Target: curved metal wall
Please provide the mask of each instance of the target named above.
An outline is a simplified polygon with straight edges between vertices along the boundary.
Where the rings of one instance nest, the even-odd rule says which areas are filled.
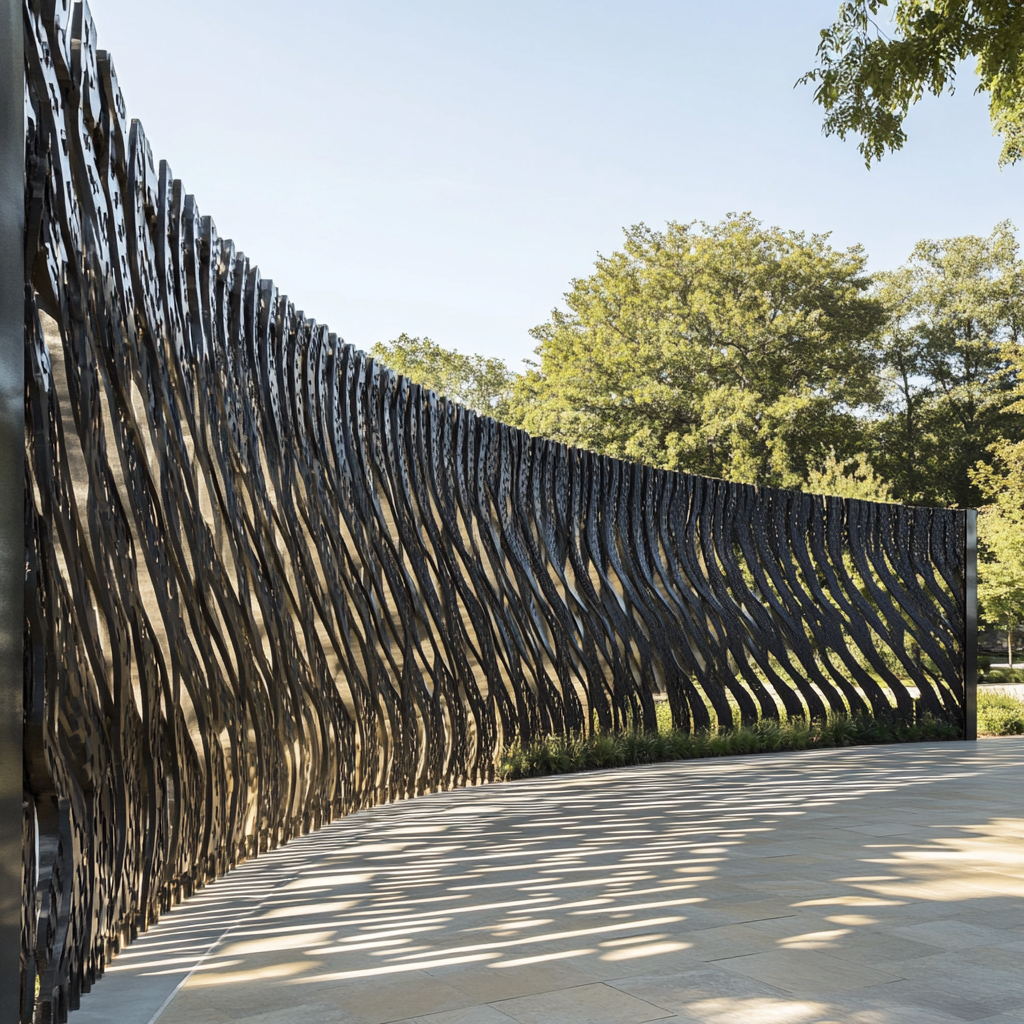
[[[655,724],[655,699],[667,699],[678,727],[698,728],[757,718],[853,711],[912,713],[917,709],[958,718],[964,710],[965,513],[820,498],[653,470],[537,439],[441,399],[378,365],[305,316],[204,216],[165,162],[154,164],[141,124],[128,121],[110,57],[97,49],[88,7],[65,0],[26,0],[27,226],[26,782],[23,1007],[28,1021],[38,977],[37,1018],[63,1020],[112,955],[176,901],[241,860],[359,807],[490,778],[503,744],[549,732]]]

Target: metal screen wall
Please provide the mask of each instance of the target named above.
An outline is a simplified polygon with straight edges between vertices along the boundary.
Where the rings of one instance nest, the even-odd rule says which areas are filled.
[[[372,361],[302,313],[212,224],[164,162],[155,164],[140,123],[128,120],[110,56],[98,50],[88,7],[65,0],[27,0],[26,339],[26,780],[22,949],[22,1017],[63,1020],[112,955],[175,902],[241,860],[359,807],[490,778],[502,746],[550,732],[655,726],[656,700],[667,699],[676,726],[692,730],[769,717],[858,712],[962,718],[965,708],[967,513],[813,497],[654,470],[536,439],[430,394]]]

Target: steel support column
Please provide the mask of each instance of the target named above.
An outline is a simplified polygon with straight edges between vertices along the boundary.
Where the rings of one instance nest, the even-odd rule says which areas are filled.
[[[965,517],[964,532],[964,583],[965,593],[964,638],[963,643],[965,698],[963,703],[964,715],[964,739],[977,740],[977,679],[978,675],[977,654],[978,615],[977,594],[977,510],[968,510]]]
[[[19,957],[22,897],[23,677],[24,499],[24,75],[22,9],[20,0],[0,0],[0,1023],[11,1024],[19,1019]]]
[[[25,60],[23,53],[22,6],[19,0],[0,0],[0,1023],[11,1024],[19,1018],[19,955],[22,926],[22,707],[25,683],[23,636],[25,573]]]

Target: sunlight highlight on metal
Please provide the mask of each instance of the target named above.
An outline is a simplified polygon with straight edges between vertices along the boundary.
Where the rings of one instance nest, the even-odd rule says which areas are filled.
[[[661,700],[679,729],[844,712],[962,718],[969,706],[964,657],[971,627],[966,513],[814,497],[655,470],[534,438],[442,399],[369,359],[296,308],[218,229],[163,161],[155,163],[140,122],[129,120],[110,56],[98,48],[88,5],[64,0],[25,0],[26,86],[26,773],[21,1018],[63,1021],[113,957],[162,913],[235,865],[357,809],[491,779],[502,749],[549,733],[655,727]],[[625,819],[607,822],[603,837],[628,844],[636,833]],[[585,888],[601,879],[536,881],[540,891]],[[427,820],[400,833],[428,836],[445,828]],[[332,888],[336,877],[303,882]]]

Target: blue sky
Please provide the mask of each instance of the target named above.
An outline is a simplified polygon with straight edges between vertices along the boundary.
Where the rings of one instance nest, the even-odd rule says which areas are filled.
[[[91,0],[100,46],[112,52],[131,116],[142,120],[157,159],[165,158],[206,213],[306,312],[362,348],[407,331],[462,350],[500,356],[516,368],[536,343],[526,333],[559,304],[571,278],[588,274],[597,253],[617,249],[624,224],[721,219],[728,211],[749,211],[767,223],[810,232],[831,231],[834,245],[864,244],[874,270],[899,265],[919,238],[988,233],[1003,218],[1023,224],[1024,166],[999,172],[984,99],[973,95],[974,75],[966,68],[955,96],[921,102],[908,119],[909,145],[868,172],[853,143],[823,138],[810,90],[792,84],[813,62],[819,31],[834,17],[838,0],[696,3],[680,0],[221,0]]]

